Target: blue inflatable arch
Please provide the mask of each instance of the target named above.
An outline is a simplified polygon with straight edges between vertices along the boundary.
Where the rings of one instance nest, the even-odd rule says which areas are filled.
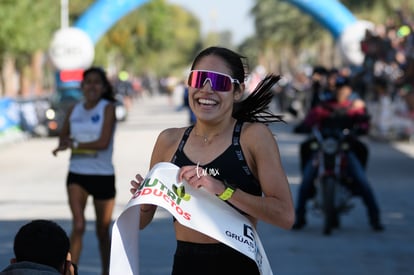
[[[74,27],[80,28],[88,34],[93,42],[95,43],[119,20],[124,16],[148,1],[149,0],[130,0],[122,1],[98,0],[84,13],[74,25]],[[357,21],[350,11],[337,0],[311,0],[284,0],[287,2],[295,6],[304,12],[311,15],[316,20],[330,32],[335,39],[339,37],[346,28]]]
[[[334,39],[339,41],[340,49],[346,59],[352,63],[360,63],[361,55],[358,51],[359,46],[357,45],[366,28],[366,24],[359,24],[359,22],[347,8],[338,0],[283,0],[295,6],[305,13],[310,15],[325,28],[330,32]],[[89,35],[94,44],[120,19],[132,11],[148,1],[149,0],[126,0],[122,1],[102,0],[98,0],[75,22],[74,27],[81,29]]]
[[[344,62],[353,65],[361,65],[365,57],[360,48],[360,41],[364,38],[366,30],[373,28],[373,24],[367,21],[357,20],[349,10],[338,0],[283,0],[295,6],[304,12],[310,15],[325,28],[330,32],[335,41]]]
[[[87,9],[75,23],[74,27],[81,29],[89,35],[91,39],[94,44],[118,21],[123,17],[145,3],[149,0],[128,0],[122,1],[102,0],[98,0]]]
[[[310,15],[330,32],[335,39],[339,38],[340,36],[347,27],[355,23],[357,20],[349,10],[340,2],[336,0],[311,0],[313,1],[305,0],[284,0],[295,6],[304,12]]]

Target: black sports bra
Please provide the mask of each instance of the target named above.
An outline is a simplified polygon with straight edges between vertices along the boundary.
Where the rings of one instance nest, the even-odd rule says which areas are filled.
[[[230,184],[244,191],[253,195],[262,196],[262,191],[259,182],[253,175],[246,162],[240,143],[240,136],[243,123],[242,121],[237,121],[233,131],[232,144],[220,155],[208,164],[200,165],[204,172],[220,180],[225,180]],[[188,158],[183,149],[185,145],[193,126],[189,126],[186,130],[178,147],[173,157],[171,162],[180,167],[187,165],[196,165],[196,163]]]

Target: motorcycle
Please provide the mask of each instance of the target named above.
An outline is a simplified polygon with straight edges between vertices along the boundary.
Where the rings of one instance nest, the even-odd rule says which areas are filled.
[[[354,141],[358,132],[356,128],[350,127],[351,123],[342,123],[336,118],[324,124],[321,128],[312,128],[312,137],[309,142],[308,146],[314,162],[318,167],[317,175],[314,182],[316,194],[313,199],[313,204],[314,208],[323,214],[324,218],[323,234],[330,235],[333,229],[339,227],[340,216],[350,211],[353,207],[351,200],[356,194],[352,178],[348,175],[347,168],[347,153],[355,148]],[[367,152],[360,152],[364,148],[359,148],[359,152],[355,153],[365,168]]]

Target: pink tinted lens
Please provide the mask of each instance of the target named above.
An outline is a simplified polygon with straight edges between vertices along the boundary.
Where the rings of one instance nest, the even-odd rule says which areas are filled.
[[[232,81],[230,77],[225,75],[213,72],[207,71],[191,71],[188,80],[188,84],[190,87],[197,88],[201,88],[205,85],[207,80],[209,80],[213,90],[218,91],[230,91],[232,88]]]

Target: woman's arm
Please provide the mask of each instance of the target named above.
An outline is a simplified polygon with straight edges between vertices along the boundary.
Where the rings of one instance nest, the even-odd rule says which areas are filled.
[[[273,135],[266,125],[256,123],[252,124],[247,124],[242,132],[241,139],[241,144],[249,166],[252,171],[259,180],[264,196],[260,197],[254,196],[238,189],[234,193],[229,202],[254,218],[280,227],[286,229],[290,229],[294,222],[294,207],[290,189],[286,174],[282,166],[278,145]]]
[[[170,162],[174,152],[178,145],[177,138],[179,142],[180,137],[179,133],[179,129],[167,129],[160,133],[154,146],[152,153],[150,164],[150,169],[158,163],[163,162]],[[140,212],[141,216],[140,221],[140,229],[144,229],[152,220],[154,216],[157,206],[149,204],[141,204],[140,207]],[[131,189],[131,193],[135,193],[138,188],[142,183],[144,179],[138,174],[135,181],[131,181],[132,188]]]
[[[70,137],[70,117],[74,107],[73,105],[71,108],[69,108],[67,113],[66,114],[62,128],[59,134],[59,144],[52,152],[55,157],[59,151],[63,151],[71,147],[72,143],[72,141]]]

